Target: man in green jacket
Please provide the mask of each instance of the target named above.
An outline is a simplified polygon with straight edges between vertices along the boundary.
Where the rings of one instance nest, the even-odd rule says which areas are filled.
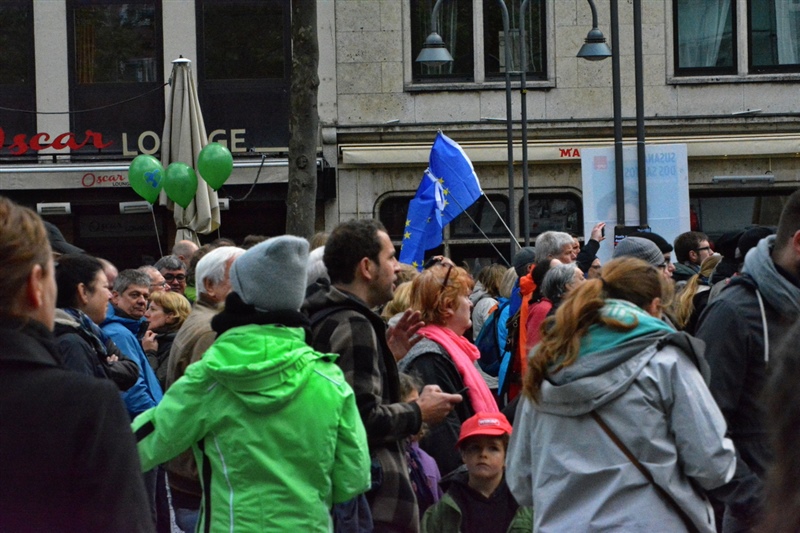
[[[264,241],[239,257],[230,269],[233,291],[227,298],[225,310],[211,321],[219,336],[200,361],[188,367],[184,376],[172,385],[159,406],[140,415],[133,424],[144,469],[160,464],[192,446],[198,466],[204,494],[197,530],[262,531],[330,531],[330,507],[365,492],[370,487],[370,460],[364,427],[356,407],[353,392],[331,354],[317,353],[305,343],[305,317],[298,312],[304,297],[308,243],[303,239],[286,235]]]

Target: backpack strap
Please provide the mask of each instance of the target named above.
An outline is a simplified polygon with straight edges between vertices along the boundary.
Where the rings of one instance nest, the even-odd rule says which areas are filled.
[[[664,488],[657,484],[651,473],[632,453],[600,416],[596,411],[590,411],[590,415],[609,437],[619,449],[628,459],[642,474],[653,487],[660,496],[669,504],[682,520],[688,531],[693,532],[698,532],[698,529],[687,514],[675,500]]]

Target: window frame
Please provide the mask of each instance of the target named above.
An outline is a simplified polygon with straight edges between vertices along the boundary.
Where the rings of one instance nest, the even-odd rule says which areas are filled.
[[[751,58],[751,26],[749,14],[751,7],[751,0],[732,0],[734,16],[733,31],[736,44],[734,52],[736,56],[736,68],[729,73],[710,72],[705,69],[677,69],[677,31],[676,27],[677,11],[677,0],[666,2],[666,37],[669,44],[666,48],[667,84],[678,85],[740,83],[754,83],[800,81],[800,65],[772,67],[757,67],[753,68]]]
[[[484,39],[483,30],[483,0],[472,0],[473,14],[473,79],[469,81],[443,80],[415,81],[413,70],[415,58],[412,53],[411,8],[411,0],[403,0],[404,76],[404,90],[408,92],[455,91],[467,91],[491,89],[504,89],[506,85],[503,75],[499,77],[487,76],[485,69]],[[542,39],[544,71],[541,76],[531,78],[531,74],[526,75],[526,87],[530,89],[548,89],[556,87],[556,77],[552,67],[555,63],[555,0],[542,0],[544,15],[544,38]],[[511,87],[520,88],[520,73],[511,73]]]
[[[162,132],[164,120],[164,92],[156,90],[164,86],[163,19],[162,0],[140,0],[136,2],[121,0],[67,0],[67,25],[68,75],[70,115],[70,132],[82,132],[88,129],[101,133],[105,142],[112,141],[112,145],[105,149],[94,148],[90,143],[78,150],[71,150],[71,161],[102,159],[130,159],[125,154],[121,138],[123,133],[149,131]],[[150,4],[154,10],[153,24],[154,40],[155,80],[139,82],[121,81],[101,81],[90,84],[79,84],[76,73],[76,47],[75,10],[89,6],[120,6],[131,3]],[[107,108],[86,112],[82,111],[111,103],[115,104],[134,98],[131,102],[124,104],[125,108]],[[118,126],[118,131],[112,128]]]
[[[284,152],[288,149],[289,135],[289,96],[291,80],[291,8],[281,0],[269,0],[270,4],[281,6],[284,11],[284,25],[282,39],[284,50],[284,74],[282,78],[222,79],[207,79],[203,9],[205,5],[246,4],[259,5],[265,0],[195,0],[197,53],[196,78],[201,105],[204,110],[204,119],[209,132],[222,129],[227,131],[233,128],[243,128],[247,130],[247,150],[252,149],[262,152]],[[249,128],[247,123],[241,124],[242,117],[254,120],[261,128]],[[253,101],[262,103],[266,109],[263,114],[253,109]],[[232,111],[232,105],[241,104],[242,108],[236,110],[239,118]]]
[[[7,150],[13,143],[14,136],[21,133],[31,134],[37,131],[37,126],[36,103],[35,40],[33,0],[6,0],[4,7],[27,10],[29,19],[30,27],[24,29],[29,31],[25,36],[25,41],[17,48],[27,55],[25,80],[17,83],[0,83],[0,90],[3,90],[5,106],[16,109],[30,111],[28,113],[0,110],[0,124],[4,132],[4,140],[1,147],[0,161],[17,163],[21,161],[37,159],[35,154],[11,155]]]

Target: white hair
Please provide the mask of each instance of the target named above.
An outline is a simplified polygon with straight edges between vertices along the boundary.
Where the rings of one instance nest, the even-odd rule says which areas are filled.
[[[327,269],[323,260],[324,250],[324,246],[322,246],[312,250],[308,256],[307,282],[306,286],[308,287],[320,278],[324,278],[329,280]]]
[[[232,246],[222,246],[209,252],[198,261],[195,270],[195,285],[197,294],[206,293],[205,284],[205,279],[214,284],[219,284],[224,280],[226,268],[228,261],[236,258],[243,254],[245,250],[241,248]]]

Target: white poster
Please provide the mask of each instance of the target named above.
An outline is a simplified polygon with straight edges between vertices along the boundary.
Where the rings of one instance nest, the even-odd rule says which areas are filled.
[[[660,235],[671,244],[679,234],[690,230],[690,214],[687,153],[686,144],[646,145],[647,199],[647,222],[653,232]],[[617,223],[614,146],[603,148],[586,148],[581,150],[584,235],[588,237],[593,227],[599,222],[606,222],[606,240],[602,242],[598,256],[604,264],[610,260],[613,252],[614,227]],[[636,146],[623,147],[625,226],[639,225],[638,175]]]

